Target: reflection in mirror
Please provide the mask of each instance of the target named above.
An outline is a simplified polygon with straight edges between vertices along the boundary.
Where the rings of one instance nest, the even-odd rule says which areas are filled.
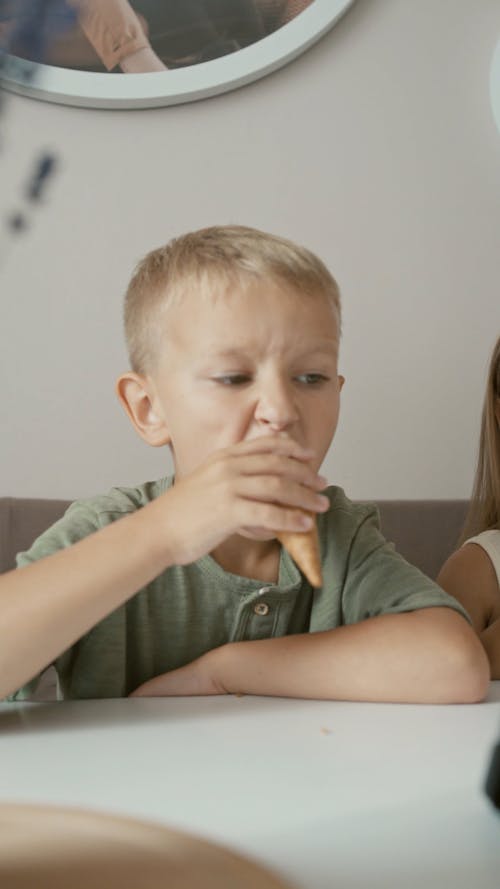
[[[10,54],[25,60],[84,71],[105,72],[148,72],[182,67],[212,60],[239,50],[262,39],[282,27],[311,5],[314,0],[181,0],[81,0],[75,0],[54,4],[35,3],[31,0],[5,0],[0,6],[0,35]],[[45,14],[42,28],[39,15],[44,9]]]
[[[7,88],[55,101],[99,107],[141,107],[193,100],[242,85],[288,62],[325,33],[351,4],[354,0],[181,0],[40,0],[0,0],[0,37],[2,53],[2,82]]]

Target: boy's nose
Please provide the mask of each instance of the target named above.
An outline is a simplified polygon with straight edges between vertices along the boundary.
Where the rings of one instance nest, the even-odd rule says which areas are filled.
[[[256,407],[255,414],[255,418],[260,425],[273,431],[280,431],[287,428],[297,421],[298,417],[298,412],[293,397],[293,393],[289,391],[288,387],[283,384],[274,383],[272,386],[266,386],[260,395]]]

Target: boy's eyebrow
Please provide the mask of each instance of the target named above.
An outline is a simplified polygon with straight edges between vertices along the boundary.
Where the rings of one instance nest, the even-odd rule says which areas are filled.
[[[206,353],[208,358],[212,359],[215,358],[221,358],[225,359],[238,358],[243,356],[247,354],[245,351],[233,348],[229,349],[225,349],[217,350],[217,349],[210,351],[210,350]]]
[[[336,354],[338,350],[338,343],[334,340],[324,340],[319,344],[312,345],[303,349],[297,356],[300,357],[314,353],[323,353],[329,356],[334,352]],[[205,354],[208,359],[232,359],[237,358],[246,357],[252,352],[245,349],[232,348],[209,351]]]

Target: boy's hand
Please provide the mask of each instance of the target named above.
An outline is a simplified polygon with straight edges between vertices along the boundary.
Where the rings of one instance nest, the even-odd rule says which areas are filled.
[[[219,649],[215,649],[183,667],[158,676],[144,683],[128,696],[131,697],[145,696],[150,697],[173,696],[218,695],[228,693],[218,678],[217,662]]]
[[[179,479],[156,503],[162,514],[158,528],[158,545],[169,548],[170,564],[188,564],[211,551],[219,544],[233,534],[244,531],[259,531],[275,534],[281,531],[305,531],[311,527],[311,520],[303,511],[318,513],[325,511],[329,505],[328,499],[318,494],[327,484],[326,479],[318,476],[309,463],[314,454],[288,438],[276,435],[243,442],[214,453],[204,464],[188,475]]]

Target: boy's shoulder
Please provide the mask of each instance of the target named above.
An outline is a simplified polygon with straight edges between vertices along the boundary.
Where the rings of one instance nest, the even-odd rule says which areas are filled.
[[[36,539],[28,551],[19,553],[16,560],[19,567],[49,555],[57,550],[67,547],[120,518],[136,511],[160,496],[172,483],[172,477],[166,477],[153,481],[149,481],[134,487],[113,487],[105,494],[79,499],[72,502],[62,517],[53,524]]]
[[[369,549],[374,543],[378,544],[384,540],[380,528],[380,520],[378,506],[372,502],[355,502],[349,499],[342,488],[337,486],[329,486],[323,493],[330,499],[330,509],[317,517],[319,535],[323,559],[329,554],[336,559],[347,557],[354,541],[358,540],[358,544]]]
[[[149,481],[134,487],[118,486],[112,488],[106,493],[76,500],[71,504],[66,512],[65,516],[89,515],[98,520],[99,525],[108,523],[123,515],[134,512],[156,499],[172,484],[172,477],[164,477],[157,480]]]
[[[330,501],[330,509],[323,515],[327,522],[332,520],[337,522],[342,520],[351,523],[359,524],[365,521],[368,517],[372,517],[377,522],[379,522],[379,511],[376,503],[367,501],[353,501],[349,499],[342,488],[338,486],[331,485],[325,490],[321,492],[328,497]]]

